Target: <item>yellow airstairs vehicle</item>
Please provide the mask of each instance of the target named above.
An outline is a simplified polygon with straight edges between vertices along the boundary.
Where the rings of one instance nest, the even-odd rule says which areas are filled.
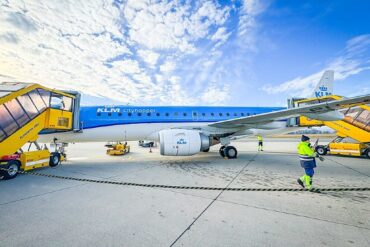
[[[370,159],[370,105],[352,105],[340,111],[346,116],[343,120],[337,121],[322,121],[310,119],[303,116],[293,119],[295,125],[305,127],[322,126],[326,126],[336,131],[337,137],[327,145],[318,145],[316,148],[317,153],[321,155],[329,154],[335,154],[351,156],[363,156]],[[342,97],[335,95],[323,96],[325,97],[306,99],[291,99],[287,102],[290,107],[295,107],[342,99]],[[345,142],[343,141],[349,139],[356,141]]]
[[[69,93],[47,88],[37,84],[13,82],[2,82],[0,86],[0,177],[7,179],[15,178],[20,170],[25,171],[41,167],[50,166],[57,166],[64,158],[63,154],[57,150],[50,151],[46,148],[42,148],[37,144],[38,135],[43,131],[72,131],[79,127],[79,105],[80,95],[75,92]],[[24,152],[23,147],[28,145],[28,150]],[[33,145],[35,146],[35,150],[29,149]]]

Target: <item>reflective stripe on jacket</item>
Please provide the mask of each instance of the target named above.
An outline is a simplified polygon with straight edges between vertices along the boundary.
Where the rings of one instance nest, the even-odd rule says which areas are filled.
[[[314,150],[310,147],[308,142],[300,142],[298,146],[297,147],[300,161],[301,167],[306,168],[314,168],[316,167],[315,154]]]

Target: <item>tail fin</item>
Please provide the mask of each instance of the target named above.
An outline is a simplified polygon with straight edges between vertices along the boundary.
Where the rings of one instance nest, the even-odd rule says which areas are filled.
[[[333,94],[333,87],[334,75],[334,71],[332,70],[326,70],[320,80],[316,86],[314,91],[313,92],[312,97],[319,97],[331,95]]]

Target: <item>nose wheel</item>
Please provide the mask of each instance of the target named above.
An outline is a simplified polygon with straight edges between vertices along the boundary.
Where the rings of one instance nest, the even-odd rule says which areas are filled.
[[[221,146],[220,150],[219,151],[220,156],[222,156],[224,158],[233,159],[237,158],[237,149],[233,146]]]

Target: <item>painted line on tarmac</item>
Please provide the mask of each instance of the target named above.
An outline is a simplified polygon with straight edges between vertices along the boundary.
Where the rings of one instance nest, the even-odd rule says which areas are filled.
[[[249,164],[253,162],[258,154],[257,154],[251,158],[247,163],[247,164],[242,167],[242,168],[226,186],[223,190],[219,193],[218,194],[206,207],[193,221],[175,240],[176,241],[172,242],[170,246],[174,246],[179,239],[188,231],[190,230],[190,229],[196,222],[212,205],[223,193],[235,180],[249,165]]]

